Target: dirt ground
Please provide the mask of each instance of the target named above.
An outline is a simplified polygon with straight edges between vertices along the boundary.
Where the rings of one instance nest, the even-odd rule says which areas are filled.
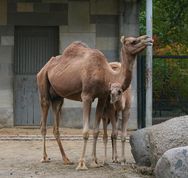
[[[86,156],[86,161],[89,169],[86,171],[75,171],[80,155],[82,148],[82,139],[81,135],[82,131],[78,129],[65,129],[61,130],[63,141],[64,148],[69,158],[74,164],[72,165],[64,165],[56,142],[53,138],[52,133],[52,129],[50,128],[48,133],[47,148],[47,152],[49,157],[51,161],[48,163],[41,163],[40,160],[42,157],[42,141],[39,129],[22,129],[18,128],[6,129],[2,128],[4,129],[0,129],[0,178],[65,178],[114,178],[112,177],[121,178],[151,178],[153,177],[145,174],[141,174],[141,170],[134,166],[134,160],[132,156],[129,142],[126,142],[126,151],[127,165],[123,166],[119,164],[115,164],[111,163],[111,143],[110,138],[108,144],[108,161],[106,165],[102,167],[98,168],[94,168],[90,167],[91,158],[92,138],[88,141]],[[101,135],[97,145],[97,151],[98,159],[102,162],[104,155],[104,149]],[[120,153],[121,143],[118,139],[118,153]]]

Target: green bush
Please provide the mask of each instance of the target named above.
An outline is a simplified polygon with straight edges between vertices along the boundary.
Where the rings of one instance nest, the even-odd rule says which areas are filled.
[[[188,99],[188,59],[154,59],[153,66],[153,95],[154,101],[158,102],[162,101],[160,102],[166,101],[166,103],[170,106],[176,106],[181,108],[184,112],[188,113],[188,107],[187,109]]]

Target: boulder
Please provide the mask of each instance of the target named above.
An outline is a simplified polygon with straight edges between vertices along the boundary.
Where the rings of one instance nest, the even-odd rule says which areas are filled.
[[[181,116],[183,117],[178,117],[174,118],[162,123],[146,128],[135,131],[130,137],[131,150],[134,158],[137,164],[144,166],[150,166],[155,167],[155,166],[157,162],[164,153],[168,150],[172,148],[184,146],[188,146],[188,116]]]
[[[155,168],[155,177],[158,178],[170,178],[174,177],[184,178],[188,178],[188,146],[184,147],[180,147],[171,149],[165,152],[162,156],[158,161]]]
[[[132,136],[131,134],[130,141],[131,147],[131,151],[135,160],[137,164],[137,165],[144,166],[150,166],[151,164],[149,152],[150,147],[149,142],[149,136],[147,130],[148,129],[143,129],[136,131]]]

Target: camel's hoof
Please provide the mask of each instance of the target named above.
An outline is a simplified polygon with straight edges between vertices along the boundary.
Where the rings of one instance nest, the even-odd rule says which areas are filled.
[[[88,170],[87,166],[85,165],[85,161],[84,160],[80,160],[78,165],[76,169],[77,170]]]
[[[75,163],[70,161],[68,162],[64,162],[64,165],[73,165]]]
[[[75,163],[71,162],[68,158],[66,158],[62,160],[64,160],[64,165],[71,165]]]
[[[122,161],[120,162],[122,166],[126,165],[126,159],[122,159],[124,160],[120,160]]]
[[[50,158],[43,158],[42,160],[41,158],[41,163],[49,163],[50,162]]]
[[[96,161],[92,161],[90,165],[92,168],[97,168],[105,166],[102,164],[100,164]]]
[[[116,159],[111,162],[116,163],[120,164],[120,161],[117,159]]]

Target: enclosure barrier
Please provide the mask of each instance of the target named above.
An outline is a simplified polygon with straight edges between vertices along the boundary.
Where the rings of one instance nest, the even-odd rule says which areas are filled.
[[[153,124],[155,124],[173,117],[175,117],[183,115],[188,114],[188,56],[179,56],[169,55],[167,56],[153,56],[153,114],[152,112],[153,120]],[[137,64],[138,74],[137,72],[138,81],[137,88],[138,86],[138,127],[141,128],[145,127],[145,110],[146,104],[145,106],[146,100],[146,67],[145,56],[138,56],[138,66]]]

